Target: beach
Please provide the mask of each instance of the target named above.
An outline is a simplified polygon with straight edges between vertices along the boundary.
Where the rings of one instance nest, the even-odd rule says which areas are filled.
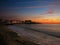
[[[7,25],[0,25],[0,45],[39,45],[35,43],[28,40],[26,40],[28,39],[23,36],[18,36],[18,34],[16,32],[12,31],[5,26]]]
[[[53,35],[57,35],[55,33],[52,33],[50,34],[50,32],[47,31],[44,31],[44,32],[43,31],[37,31],[35,30],[36,28],[34,30],[31,29],[31,24],[30,27],[28,25],[25,26],[25,25],[23,26],[23,25],[12,25],[12,26],[8,26],[9,29],[15,32],[18,33],[19,36],[22,36],[25,37],[28,40],[37,44],[39,44],[39,45],[60,45],[60,38],[59,38],[59,35],[58,35],[58,37],[55,36]],[[47,32],[47,33],[44,33],[44,32]],[[54,32],[56,32],[55,30]],[[29,27],[29,28],[28,28]],[[32,27],[33,28],[33,27]],[[53,32],[53,31],[52,32]],[[57,32],[58,32],[58,31]],[[49,34],[48,33],[49,33]],[[58,34],[59,34],[59,33]]]

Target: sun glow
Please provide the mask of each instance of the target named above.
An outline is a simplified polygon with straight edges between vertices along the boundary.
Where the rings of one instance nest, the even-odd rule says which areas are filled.
[[[44,23],[48,23],[51,24],[49,23],[53,24],[51,23],[56,24],[60,24],[60,18],[54,15],[53,16],[49,16],[42,18],[38,18],[33,21]]]

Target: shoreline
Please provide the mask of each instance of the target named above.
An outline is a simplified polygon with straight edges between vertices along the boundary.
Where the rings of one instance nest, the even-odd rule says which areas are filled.
[[[13,26],[11,28],[8,28],[7,26],[0,26],[0,31],[2,31],[2,35],[4,40],[4,43],[6,43],[6,45],[60,45],[60,38],[56,38],[56,37],[50,36],[46,34],[43,34],[44,33],[36,32],[36,31],[28,30],[26,34],[27,36],[24,36],[24,35],[18,35],[18,33],[16,31],[14,31],[15,29],[10,29],[14,27],[14,28],[18,28],[18,29],[16,29],[17,30],[19,29],[20,31],[22,31],[22,33],[24,33],[24,31],[21,29],[20,28],[16,27]],[[31,35],[29,35],[31,31]],[[25,29],[25,32],[26,32],[26,29],[24,28]],[[3,29],[1,30],[1,29]],[[20,33],[21,34],[21,32]],[[31,41],[31,40],[33,40]],[[1,33],[0,33],[1,34]],[[27,34],[28,34],[28,35]],[[32,36],[33,36],[33,37]],[[36,37],[35,37],[36,36]],[[31,39],[30,39],[31,38]],[[36,40],[35,40],[36,39]],[[5,45],[5,44],[4,44]]]
[[[26,28],[22,28],[19,26],[13,25],[15,26],[8,26],[10,30],[11,29],[13,31],[14,31],[24,36],[33,42],[34,42],[40,45],[60,45],[60,38],[55,37],[47,34],[35,31],[30,29],[30,30]]]
[[[23,37],[18,36],[16,32],[11,31],[4,26],[1,25],[0,28],[0,32],[1,30],[0,36],[3,36],[1,37],[0,38],[4,39],[2,40],[0,39],[2,42],[2,43],[0,43],[2,45],[3,43],[4,41],[5,45],[37,45],[39,44],[35,44],[35,43],[28,40]]]
[[[58,32],[50,32],[45,29],[45,32],[43,28],[43,31],[42,29],[38,29],[26,26],[27,27],[23,26],[19,26],[15,25],[18,27],[24,28],[25,29],[32,30],[38,32],[39,32],[50,35],[51,36],[58,38],[60,38],[60,34],[59,36],[60,33]]]

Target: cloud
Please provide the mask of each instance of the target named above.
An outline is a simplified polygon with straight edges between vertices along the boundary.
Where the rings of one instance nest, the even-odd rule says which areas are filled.
[[[28,6],[26,7],[16,7],[19,8],[44,8],[48,6]]]
[[[55,0],[53,1],[60,2],[60,0]]]
[[[8,9],[20,9],[20,8],[46,8],[50,6],[15,6],[15,7],[2,7],[1,9],[6,10],[7,9],[8,10]],[[51,5],[50,5],[51,6]]]
[[[45,1],[39,0],[37,1],[33,1],[21,2],[15,2],[18,3],[37,3],[35,2],[45,3],[49,1]]]
[[[54,5],[48,5],[46,6],[28,6],[24,7],[26,6],[20,7],[15,7],[19,9],[20,8],[46,8],[50,6],[56,6]]]

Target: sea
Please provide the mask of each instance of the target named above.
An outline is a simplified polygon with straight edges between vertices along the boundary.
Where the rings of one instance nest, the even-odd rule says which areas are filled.
[[[29,40],[34,42],[38,44],[44,44],[42,45],[47,44],[48,44],[48,45],[52,43],[54,45],[60,45],[60,24],[17,24],[15,25],[8,25],[8,28],[13,31],[17,33],[18,33],[18,35],[22,36],[28,39]]]

